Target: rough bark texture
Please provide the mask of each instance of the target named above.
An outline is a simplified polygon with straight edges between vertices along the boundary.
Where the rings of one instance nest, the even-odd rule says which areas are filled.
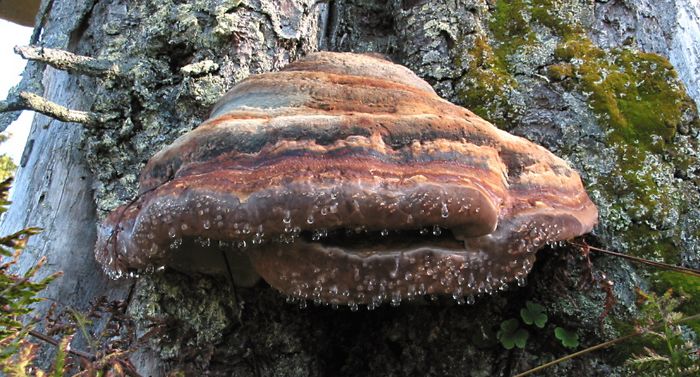
[[[238,302],[229,282],[168,271],[131,280],[110,282],[101,274],[92,257],[96,219],[135,196],[137,175],[150,155],[202,121],[212,105],[230,86],[250,74],[277,69],[296,57],[317,49],[382,52],[410,68],[432,84],[441,96],[468,107],[502,127],[537,142],[571,161],[580,171],[602,215],[595,234],[598,243],[622,251],[698,267],[700,240],[698,130],[697,110],[665,57],[636,52],[642,48],[678,59],[687,55],[674,51],[674,36],[657,43],[638,36],[655,34],[643,30],[674,30],[674,16],[654,18],[656,29],[639,12],[663,13],[674,4],[690,18],[699,11],[690,1],[643,2],[619,1],[387,0],[351,0],[320,2],[298,0],[92,1],[68,0],[51,2],[40,44],[118,62],[127,68],[124,78],[98,80],[75,76],[33,64],[27,70],[28,79],[44,76],[40,94],[69,107],[111,114],[113,121],[87,129],[38,116],[34,122],[25,162],[18,173],[14,203],[0,230],[4,233],[28,225],[46,228],[43,234],[33,239],[21,265],[25,269],[45,254],[50,262],[44,273],[62,269],[66,275],[45,293],[62,304],[83,307],[91,297],[103,294],[124,298],[135,283],[129,311],[144,329],[150,318],[168,319],[167,336],[152,338],[138,361],[143,374],[158,375],[177,368],[193,375],[343,375],[509,375],[568,353],[552,335],[555,325],[577,330],[584,347],[622,332],[610,318],[599,324],[605,294],[598,290],[577,288],[583,266],[563,248],[543,250],[526,287],[479,299],[474,306],[458,306],[449,299],[356,312],[326,307],[300,309],[266,286],[237,290]],[[614,281],[618,301],[612,315],[623,321],[635,312],[633,287],[668,286],[673,281],[657,274],[640,274],[625,263],[597,257],[593,268]],[[525,350],[505,351],[494,334],[503,320],[516,317],[527,299],[544,304],[550,319],[545,329],[532,328]],[[626,373],[608,352],[577,359],[546,371],[546,375],[618,375]],[[636,34],[638,39],[608,38],[591,31],[612,13],[627,26],[623,36]],[[698,70],[688,63],[680,78],[692,77]],[[678,43],[697,52],[697,41]],[[688,93],[697,93],[698,87],[690,80]]]

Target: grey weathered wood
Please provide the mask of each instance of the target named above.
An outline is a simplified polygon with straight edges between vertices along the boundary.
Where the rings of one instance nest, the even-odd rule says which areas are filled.
[[[6,234],[29,226],[40,227],[43,231],[31,239],[17,266],[20,271],[25,271],[35,265],[38,260],[45,256],[48,263],[39,271],[38,276],[45,276],[61,270],[65,275],[46,289],[42,295],[47,300],[37,305],[37,314],[42,314],[53,303],[57,303],[59,308],[70,307],[84,311],[92,299],[105,295],[112,299],[126,299],[131,281],[114,282],[103,275],[94,259],[92,251],[96,236],[95,226],[96,217],[92,185],[93,181],[92,174],[87,167],[81,143],[83,130],[82,125],[62,123],[37,113],[33,121],[22,163],[16,174],[11,205],[0,226],[0,234]],[[44,43],[59,48],[67,48],[69,43],[68,35],[80,22],[91,5],[79,0],[56,2],[52,9],[52,16],[44,31]],[[43,72],[44,96],[74,109],[89,108],[91,99],[84,95],[77,78],[61,71],[33,64],[36,69]],[[76,346],[85,345],[79,341]]]

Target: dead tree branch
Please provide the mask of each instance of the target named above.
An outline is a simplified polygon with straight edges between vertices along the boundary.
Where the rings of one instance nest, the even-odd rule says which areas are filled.
[[[83,74],[96,77],[116,77],[120,76],[122,72],[119,66],[111,61],[74,54],[64,50],[33,46],[15,46],[14,51],[24,59],[42,62],[50,65],[55,68],[73,73]]]
[[[56,347],[59,347],[59,342],[51,337],[34,330],[30,330],[29,333],[32,336],[52,345]],[[84,358],[90,361],[96,360],[95,355],[79,350],[73,349],[69,349],[68,352],[76,356]]]
[[[25,110],[29,110],[38,112],[55,119],[65,122],[71,122],[91,125],[99,123],[104,121],[103,117],[96,113],[76,110],[72,110],[63,106],[50,101],[40,96],[29,92],[23,91],[14,96],[4,101],[0,101],[0,113]]]

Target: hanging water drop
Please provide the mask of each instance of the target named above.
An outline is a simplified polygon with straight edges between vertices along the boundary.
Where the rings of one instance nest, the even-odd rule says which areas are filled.
[[[441,217],[444,218],[448,218],[449,216],[449,211],[448,207],[446,203],[443,203],[442,206],[441,213]]]
[[[180,247],[182,243],[182,239],[178,238],[172,241],[169,246],[171,250],[175,250],[179,248]]]
[[[524,287],[527,283],[525,275],[521,275],[516,278],[517,282],[517,285],[520,287]]]
[[[400,305],[402,299],[401,294],[401,293],[397,291],[392,293],[391,302],[391,306],[396,307]]]

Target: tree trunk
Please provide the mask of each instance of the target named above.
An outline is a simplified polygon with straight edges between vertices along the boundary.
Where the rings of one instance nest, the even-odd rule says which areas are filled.
[[[106,296],[112,299],[122,299],[126,297],[129,287],[128,283],[113,281],[98,272],[100,268],[91,253],[96,237],[95,229],[96,217],[94,199],[93,176],[88,167],[82,141],[84,132],[81,125],[63,123],[37,113],[34,119],[20,166],[15,177],[13,202],[0,227],[0,234],[8,234],[26,227],[39,227],[44,230],[38,235],[32,237],[17,267],[23,272],[32,267],[43,257],[47,257],[47,265],[37,273],[39,278],[61,270],[65,275],[46,289],[41,296],[48,299],[37,306],[37,314],[44,314],[52,303],[59,303],[59,308],[72,307],[78,310],[86,310],[94,298]],[[24,74],[24,85],[43,89],[43,95],[72,108],[90,108],[91,98],[82,92],[80,78],[44,65],[30,62]],[[91,5],[81,1],[68,1],[54,4],[43,30],[42,44],[47,47],[69,49],[80,42],[79,28],[91,9]],[[79,340],[78,346],[85,346]]]
[[[42,96],[67,107],[109,114],[108,122],[90,126],[62,123],[37,114],[16,180],[14,202],[0,229],[0,235],[31,225],[45,230],[33,238],[19,268],[28,269],[42,256],[49,257],[43,275],[62,270],[65,275],[44,292],[50,300],[38,307],[42,312],[50,302],[83,310],[97,296],[125,300],[142,336],[154,321],[163,324],[163,332],[144,343],[134,359],[142,374],[156,376],[178,369],[192,375],[466,375],[477,376],[510,375],[567,353],[552,332],[558,326],[576,330],[585,346],[621,334],[609,319],[601,325],[598,318],[605,305],[602,291],[576,289],[587,270],[570,255],[571,248],[549,248],[540,254],[527,286],[479,299],[474,306],[459,306],[448,299],[356,312],[326,307],[297,308],[263,283],[245,290],[208,276],[188,276],[170,271],[112,282],[93,259],[96,223],[110,210],[135,196],[138,173],[152,154],[204,120],[212,104],[234,84],[249,75],[277,69],[314,50],[377,51],[414,70],[447,99],[469,107],[506,129],[542,144],[571,161],[581,171],[602,214],[595,241],[624,251],[660,252],[653,247],[669,244],[680,250],[671,261],[698,267],[699,211],[691,204],[700,202],[696,107],[682,89],[665,93],[675,102],[668,112],[674,128],[672,135],[635,134],[637,138],[609,137],[620,130],[604,116],[616,109],[602,108],[590,100],[588,84],[568,70],[557,77],[555,68],[577,69],[562,51],[566,39],[587,40],[605,56],[619,56],[614,44],[594,33],[578,35],[570,25],[578,25],[587,30],[602,22],[601,6],[627,20],[635,18],[634,6],[621,2],[563,1],[542,13],[520,1],[509,7],[499,0],[340,0],[195,0],[191,1],[45,0],[40,44],[117,62],[125,73],[122,77],[97,79],[31,63],[26,77],[41,77]],[[503,319],[516,318],[527,300],[545,304],[550,321],[545,329],[526,328],[531,333],[525,350],[505,350],[495,336]],[[614,311],[622,321],[634,313],[634,287],[642,283],[634,268],[617,260],[595,258],[594,269],[614,280],[618,299]],[[585,375],[623,373],[604,355],[591,355],[551,369],[551,375]],[[628,151],[642,144],[644,164],[633,165]],[[194,72],[181,69],[203,61],[214,62],[209,70]],[[654,53],[669,53],[674,46],[654,46]],[[592,95],[604,97],[620,88],[610,87]],[[643,66],[650,57],[633,56],[634,64]],[[653,180],[654,197],[640,186]],[[651,73],[637,81],[663,80]],[[657,98],[644,98],[652,107],[660,105]],[[656,148],[653,135],[663,139],[663,147]],[[625,59],[621,58],[604,69],[613,70]],[[657,67],[666,59],[653,57]]]

